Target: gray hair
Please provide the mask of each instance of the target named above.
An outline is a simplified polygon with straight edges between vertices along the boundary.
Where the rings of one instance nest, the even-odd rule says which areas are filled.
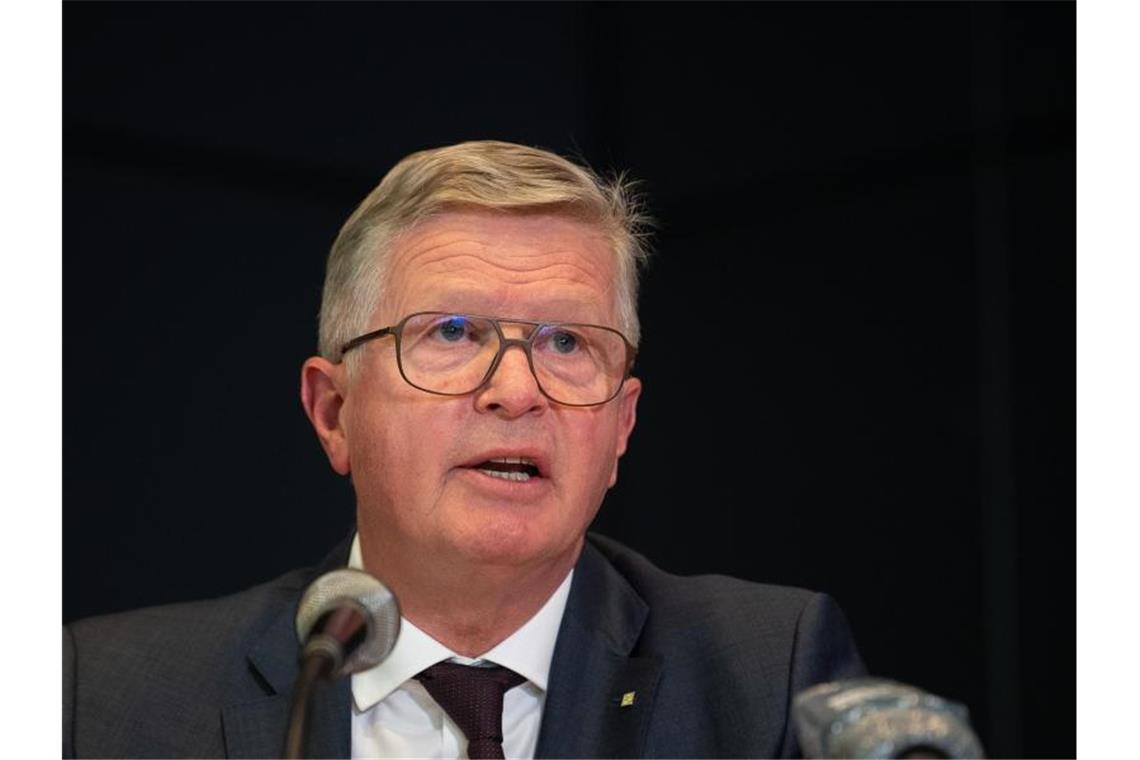
[[[590,169],[541,149],[497,141],[473,141],[411,154],[395,165],[345,222],[330,250],[323,290],[319,330],[319,354],[333,362],[341,360],[341,346],[367,330],[374,311],[384,296],[388,261],[396,239],[423,220],[448,209],[462,206],[524,211],[547,208],[595,223],[611,241],[617,267],[616,305],[621,330],[635,347],[640,337],[637,303],[639,269],[647,260],[646,236],[650,221],[642,211],[631,184],[622,174],[605,181]]]

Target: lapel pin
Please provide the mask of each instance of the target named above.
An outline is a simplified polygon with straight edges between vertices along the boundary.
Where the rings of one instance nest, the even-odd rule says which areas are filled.
[[[620,706],[624,708],[631,706],[634,704],[636,692],[635,691],[631,691],[623,694],[620,701]]]

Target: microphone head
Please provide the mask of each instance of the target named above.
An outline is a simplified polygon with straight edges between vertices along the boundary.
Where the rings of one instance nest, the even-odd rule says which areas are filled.
[[[981,745],[969,725],[967,711],[964,706],[922,691],[911,686],[883,679],[861,678],[820,684],[802,691],[795,697],[793,706],[796,728],[805,758],[889,758],[912,757],[974,758],[985,757]]]
[[[396,598],[384,584],[373,576],[360,570],[345,568],[324,574],[312,582],[302,595],[296,615],[296,629],[299,641],[304,646],[320,621],[335,610],[350,606],[364,617],[367,628],[363,642],[346,653],[343,663],[331,676],[338,677],[366,670],[380,663],[388,656],[398,637],[400,626],[400,610]]]

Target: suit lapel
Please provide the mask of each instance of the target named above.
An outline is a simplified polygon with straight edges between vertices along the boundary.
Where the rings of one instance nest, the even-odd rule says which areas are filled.
[[[648,614],[648,606],[588,541],[575,570],[573,583],[554,652],[544,713],[536,753],[536,757],[634,757],[642,755],[657,684],[663,667],[659,656],[630,656]]]
[[[298,665],[299,648],[294,627],[295,612],[301,594],[309,581],[323,573],[346,565],[351,534],[348,541],[341,544],[300,585],[282,588],[283,599],[269,625],[255,640],[247,653],[248,675],[260,687],[263,697],[231,703],[222,710],[227,757],[281,757]],[[351,757],[351,714],[350,679],[345,679],[318,685],[310,700],[309,733],[306,756],[317,758]]]
[[[274,695],[258,701],[226,706],[222,710],[226,756],[230,758],[258,758],[281,757],[284,751],[284,740],[288,717],[288,697],[284,695]]]

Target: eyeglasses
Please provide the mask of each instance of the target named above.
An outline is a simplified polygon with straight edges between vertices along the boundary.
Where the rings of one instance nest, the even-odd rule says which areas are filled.
[[[404,380],[417,389],[438,395],[458,396],[472,393],[488,383],[509,346],[518,346],[524,351],[540,391],[551,400],[567,406],[596,406],[613,399],[631,373],[636,350],[620,331],[593,324],[539,322],[440,312],[422,312],[409,315],[395,325],[375,330],[352,339],[340,349],[343,354],[369,341],[391,334],[395,336],[398,366]],[[520,340],[504,337],[503,324],[530,326],[529,334]]]

